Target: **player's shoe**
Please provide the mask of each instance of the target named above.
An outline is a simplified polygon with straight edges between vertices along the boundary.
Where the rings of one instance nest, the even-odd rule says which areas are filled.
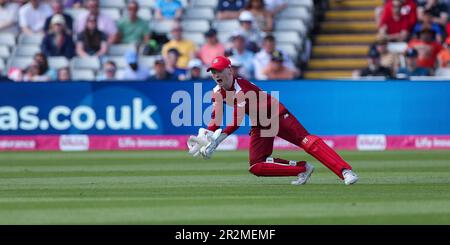
[[[350,185],[356,183],[359,179],[359,178],[352,170],[344,169],[342,172],[342,174],[344,178],[344,182],[346,185]]]
[[[306,183],[309,179],[314,170],[314,166],[308,163],[305,164],[306,170],[307,171],[298,174],[298,179],[291,182],[291,184],[296,185],[301,185],[306,184]]]

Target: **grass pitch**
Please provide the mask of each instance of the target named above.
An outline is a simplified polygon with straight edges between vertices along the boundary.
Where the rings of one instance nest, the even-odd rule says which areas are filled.
[[[210,161],[192,158],[185,152],[156,151],[152,152],[99,152],[65,153],[48,152],[28,153],[0,153],[0,224],[450,224],[450,151],[341,152],[342,156],[352,164],[360,177],[360,182],[353,186],[346,186],[330,171],[303,152],[277,152],[274,156],[298,160],[305,159],[316,165],[316,170],[308,184],[303,186],[290,186],[291,177],[283,178],[258,178],[248,173],[247,152],[217,152]]]

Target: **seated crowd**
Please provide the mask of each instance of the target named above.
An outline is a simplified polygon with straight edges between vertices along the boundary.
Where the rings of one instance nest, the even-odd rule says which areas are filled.
[[[448,77],[450,73],[450,24],[448,20],[448,15],[450,7],[450,1],[428,0],[386,0],[384,5],[376,11],[376,20],[379,26],[378,32],[377,41],[369,47],[368,58],[368,67],[354,72],[354,77],[378,77],[402,79],[408,79],[412,76],[437,76]]]

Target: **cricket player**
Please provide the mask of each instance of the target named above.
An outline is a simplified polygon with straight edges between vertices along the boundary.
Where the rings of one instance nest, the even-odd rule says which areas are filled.
[[[303,149],[322,163],[333,172],[348,185],[356,183],[359,178],[352,170],[351,166],[344,160],[318,136],[311,135],[293,115],[279,102],[254,84],[240,77],[233,77],[230,59],[223,56],[218,56],[212,62],[208,69],[217,85],[213,90],[213,110],[210,122],[207,129],[199,129],[199,136],[191,136],[188,142],[189,152],[195,156],[201,154],[205,159],[209,159],[220,143],[229,135],[236,131],[246,114],[250,117],[251,123],[249,154],[249,171],[256,176],[294,176],[298,178],[290,183],[296,185],[305,184],[313,172],[314,166],[304,161],[291,161],[272,157],[274,138],[277,136]],[[233,106],[233,122],[224,129],[220,129],[223,111],[223,103]],[[272,118],[269,122],[263,122],[261,115],[266,114],[267,118]]]

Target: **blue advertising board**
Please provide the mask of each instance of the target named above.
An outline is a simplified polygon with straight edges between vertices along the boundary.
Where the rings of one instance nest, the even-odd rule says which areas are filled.
[[[31,135],[80,134],[103,135],[175,135],[196,134],[198,128],[207,124],[211,111],[211,91],[214,86],[213,82],[196,83],[192,82],[76,82],[54,83],[18,83],[0,82],[0,135]],[[450,134],[450,81],[263,81],[255,82],[265,91],[277,91],[280,100],[304,125],[312,134],[326,135],[385,134],[393,135],[414,134]],[[238,130],[237,134],[247,134],[249,127],[245,126]]]

